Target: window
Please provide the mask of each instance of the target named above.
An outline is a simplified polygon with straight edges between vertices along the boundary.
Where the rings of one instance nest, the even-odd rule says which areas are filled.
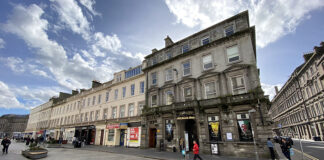
[[[155,72],[151,74],[152,84],[152,85],[156,85],[157,83],[157,73]]]
[[[204,56],[202,60],[203,62],[203,69],[206,70],[207,70],[213,67],[212,59],[212,55],[208,55]]]
[[[173,120],[165,120],[165,138],[168,142],[172,142],[170,141],[173,140],[173,129],[174,131],[173,124]]]
[[[157,105],[157,95],[152,95],[151,98],[151,107],[156,107]]]
[[[320,92],[320,89],[317,81],[316,79],[314,83],[317,91],[318,92]]]
[[[153,57],[152,60],[152,65],[155,65],[157,62],[157,57]]]
[[[89,117],[89,121],[93,121],[94,111],[91,111]]]
[[[229,47],[226,49],[228,61],[229,62],[231,63],[232,62],[238,61],[240,59],[238,50],[238,46],[237,45],[233,45],[235,46]]]
[[[90,106],[90,104],[91,98],[88,98],[88,106]]]
[[[113,107],[112,110],[112,116],[113,120],[115,118],[117,118],[117,107]]]
[[[137,75],[141,73],[141,66],[130,70],[126,72],[125,73],[125,78],[129,78]]]
[[[144,104],[143,103],[139,103],[138,105],[138,109],[137,114],[140,115],[142,114],[142,111],[144,107]]]
[[[182,46],[182,53],[185,53],[189,51],[189,46],[190,45],[186,44]]]
[[[172,53],[170,52],[168,52],[164,55],[166,55],[166,58],[167,60],[172,58]]]
[[[84,115],[85,114],[81,113],[80,120],[80,122],[83,122],[83,119]]]
[[[233,77],[231,78],[232,86],[232,90],[234,95],[237,94],[241,94],[246,93],[244,79],[242,75],[240,76]]]
[[[239,137],[241,141],[253,141],[253,138],[251,126],[249,116],[249,114],[245,113],[241,113],[243,114],[237,114],[237,118],[239,134]]]
[[[114,132],[115,134],[114,129],[109,129],[108,136],[108,141],[114,141]]]
[[[95,120],[98,120],[99,118],[100,110],[97,110],[95,116]]]
[[[205,45],[209,43],[209,37],[205,37],[201,39],[201,44],[204,45]]]
[[[122,89],[123,91],[123,95],[122,93],[124,99],[126,95],[126,87],[123,87]]]
[[[104,120],[108,118],[108,108],[105,108],[103,111],[103,118]]]
[[[116,75],[116,81],[119,82],[121,81],[121,74],[117,74],[119,75]]]
[[[84,121],[87,122],[88,120],[88,113],[89,112],[85,113]]]
[[[140,83],[140,93],[144,93],[144,81],[143,81],[141,82]]]
[[[191,74],[191,68],[190,61],[186,61],[188,62],[184,62],[183,65],[183,76],[186,76]]]
[[[171,81],[173,78],[172,72],[172,68],[167,69],[165,71],[166,81]]]
[[[102,103],[101,102],[101,94],[99,94],[98,97],[98,104]]]
[[[233,34],[234,34],[235,30],[234,32],[234,25],[231,25],[225,28],[225,36],[229,36]]]
[[[131,87],[131,96],[133,96],[135,92],[135,84],[132,84]]]
[[[106,94],[106,102],[110,101],[109,100],[109,91],[107,91]]]
[[[189,101],[192,100],[192,87],[187,87],[185,88],[184,89],[184,97],[185,101]]]
[[[208,119],[208,123],[209,135],[210,141],[221,141],[220,125],[219,120],[219,116],[209,116]]]
[[[120,116],[118,117],[122,118],[125,117],[125,105],[121,105],[123,106],[120,106]]]
[[[94,96],[93,95],[93,100],[92,105],[95,105],[95,101],[96,97]]]
[[[130,117],[134,116],[134,104],[129,104],[128,111],[128,116]]]
[[[166,93],[166,105],[171,105],[173,102],[173,92],[171,91],[166,91],[165,95]]]
[[[205,86],[205,91],[206,99],[215,98],[216,96],[215,82],[208,82],[210,83],[206,83]]]
[[[115,98],[114,96],[115,100],[117,100],[118,96],[118,89],[115,89]]]

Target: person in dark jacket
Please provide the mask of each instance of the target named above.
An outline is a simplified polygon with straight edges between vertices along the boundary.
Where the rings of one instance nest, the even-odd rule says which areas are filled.
[[[194,156],[194,160],[196,160],[196,158],[199,158],[201,160],[203,159],[199,156],[199,147],[196,141],[193,141],[194,146],[193,147]]]
[[[2,140],[1,145],[3,145],[3,151],[2,149],[4,155],[4,153],[8,154],[8,150],[9,146],[11,143],[11,142],[6,136],[5,139]]]
[[[288,160],[291,160],[290,153],[291,144],[285,139],[284,138],[282,139],[281,148],[283,153]]]
[[[30,142],[30,138],[28,136],[26,139],[26,145],[28,146]]]

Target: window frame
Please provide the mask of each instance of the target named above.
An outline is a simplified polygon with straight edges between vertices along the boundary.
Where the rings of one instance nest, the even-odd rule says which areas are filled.
[[[151,97],[151,107],[157,107],[157,103],[158,99],[157,94],[153,94],[149,97]],[[157,97],[156,98],[156,100],[154,101],[156,101],[154,105],[153,104],[153,96]]]
[[[135,84],[131,84],[131,96],[134,96],[135,94]]]
[[[205,37],[201,38],[201,42],[200,40],[201,44],[201,46],[202,46],[206,45],[210,43],[210,37],[208,36],[203,36]],[[204,44],[204,40],[205,40],[208,39],[208,42]]]
[[[157,72],[153,72],[153,73],[151,73],[151,85],[157,85]],[[154,83],[154,82],[156,82]],[[154,77],[155,77],[155,78]],[[154,78],[154,79],[153,79]]]
[[[203,55],[201,59],[202,59],[201,62],[202,60],[202,65],[203,71],[206,71],[214,68],[213,57],[213,56],[210,52],[209,54]],[[210,57],[211,61],[210,59],[211,67],[209,68],[205,68],[205,64],[210,64],[208,63],[204,63],[204,58],[210,56],[211,58]]]
[[[183,77],[191,75],[191,67],[192,69],[191,65],[191,61],[189,60],[185,61],[182,63],[182,72],[183,74],[182,75]],[[185,68],[185,66],[183,66],[187,63],[189,63],[189,68]],[[185,74],[185,69],[189,69],[189,73],[187,74]]]
[[[233,23],[231,24],[230,24],[224,27],[224,36],[227,37],[232,35],[236,33],[236,29],[234,23]],[[229,28],[232,27],[232,32],[234,32],[228,35],[226,34],[228,33],[227,30]]]
[[[211,95],[211,94],[207,94],[207,92],[206,85],[209,84],[213,83],[214,85],[215,92],[212,94],[215,94],[215,97],[214,98],[218,97],[217,96],[216,82],[214,81],[210,81],[205,83],[204,83],[205,97],[205,99],[212,99],[207,97],[209,96],[207,95]]]
[[[190,51],[190,48],[189,43],[186,43],[182,45],[181,48],[182,54],[186,53]],[[186,48],[187,48],[187,50],[183,49]],[[186,46],[188,47],[185,47]]]
[[[246,85],[245,76],[241,74],[239,75],[231,76],[230,79],[231,84],[232,88],[231,86],[232,90],[232,94],[234,95],[238,95],[239,94],[235,94],[234,91],[235,90],[241,90],[243,87],[241,87],[234,89],[233,81],[233,77],[234,78],[242,77],[243,79],[244,84],[243,82],[244,87],[244,93],[238,93],[241,94],[247,93]]]
[[[172,99],[170,99],[170,103],[168,103],[168,98],[169,98],[173,98],[171,97],[175,95],[174,94],[172,90],[168,90],[166,91],[165,92],[165,105],[172,105],[173,103]],[[168,96],[171,95],[172,95],[172,96],[170,97]]]
[[[169,68],[165,69],[165,80],[166,82],[174,80],[173,79],[173,69],[172,68]],[[170,71],[171,71],[171,74],[167,73]],[[171,77],[168,77],[169,76]],[[171,79],[168,79],[169,78]]]
[[[238,44],[234,44],[230,46],[227,46],[225,49],[225,50],[227,61],[227,63],[232,64],[230,63],[235,63],[241,61],[241,56],[239,46]],[[235,47],[237,48],[237,56],[234,57],[238,57],[238,59],[233,61],[230,61],[230,59],[228,53],[228,49],[232,48]]]

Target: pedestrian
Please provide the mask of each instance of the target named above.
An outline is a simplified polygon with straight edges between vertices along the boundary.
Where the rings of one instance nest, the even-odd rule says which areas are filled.
[[[3,155],[6,151],[6,154],[8,154],[8,150],[9,146],[11,143],[11,142],[6,136],[5,139],[2,140],[1,145],[3,145]]]
[[[284,138],[282,138],[282,142],[281,147],[283,153],[288,160],[291,160],[290,154],[291,144]]]
[[[26,139],[26,145],[28,146],[30,142],[30,138],[28,136]]]
[[[274,148],[272,141],[271,142],[270,138],[268,138],[267,143],[267,145],[270,151],[271,157],[272,160],[274,160],[275,159]]]
[[[34,138],[32,137],[30,141],[32,145],[33,142],[34,144]]]
[[[184,139],[181,137],[179,141],[179,148],[182,155],[185,156],[185,150]]]
[[[196,158],[199,158],[201,160],[203,159],[199,156],[199,147],[196,141],[193,141],[194,146],[193,147],[194,156],[194,160],[196,160]]]

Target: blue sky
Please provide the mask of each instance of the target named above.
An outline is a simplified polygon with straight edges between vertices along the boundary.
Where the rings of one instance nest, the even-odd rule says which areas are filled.
[[[295,67],[303,62],[302,54],[310,51],[324,39],[324,22],[322,18],[324,14],[324,0],[310,0],[306,3],[302,0],[288,1],[284,2],[277,0],[269,1],[259,0],[255,1],[215,0],[206,0],[202,1],[186,0],[182,1],[176,0],[139,0],[135,1],[129,0],[50,0],[46,1],[34,0],[25,1],[21,0],[14,0],[8,1],[2,0],[0,6],[0,115],[12,113],[19,114],[29,113],[29,109],[45,102],[51,97],[57,95],[59,91],[71,92],[72,89],[89,88],[92,80],[96,79],[103,82],[111,79],[114,72],[140,64],[144,56],[150,53],[153,48],[161,49],[164,44],[164,39],[168,34],[175,42],[211,25],[245,10],[249,10],[251,25],[256,25],[257,39],[257,59],[260,70],[262,86],[267,94],[274,96],[273,85],[282,86]]]

